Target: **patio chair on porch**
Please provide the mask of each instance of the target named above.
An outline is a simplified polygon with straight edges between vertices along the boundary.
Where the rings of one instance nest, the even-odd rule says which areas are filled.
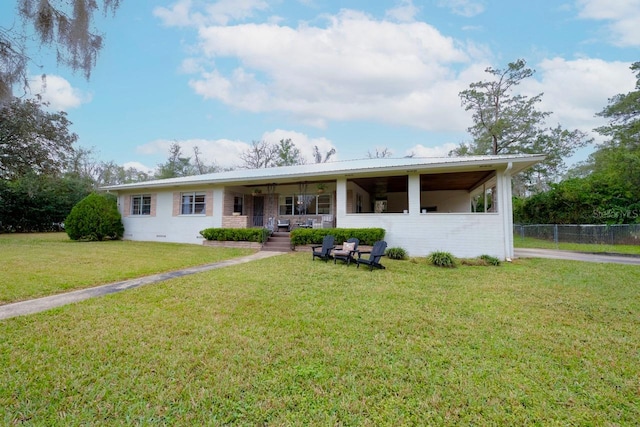
[[[314,223],[314,219],[312,218],[307,218],[305,222],[300,224],[299,227],[302,228],[313,228]]]
[[[385,255],[385,251],[388,244],[384,241],[378,241],[374,243],[371,251],[358,251],[358,258],[355,259],[358,269],[360,264],[364,264],[369,266],[371,272],[373,268],[386,269],[380,262],[381,257]],[[370,254],[368,259],[361,258],[362,254]]]
[[[316,256],[320,258],[326,262],[332,257],[331,253],[334,248],[334,241],[335,239],[333,235],[326,235],[323,239],[323,244],[320,246],[311,246],[312,252],[312,260],[315,260]],[[322,248],[319,250],[317,249]]]
[[[334,265],[339,260],[343,261],[348,266],[351,261],[355,261],[354,255],[357,251],[359,242],[359,238],[349,238],[345,243],[344,241],[342,248],[334,250],[332,254],[334,258]]]
[[[281,228],[283,228],[287,231],[290,231],[290,227],[291,227],[289,219],[278,219],[277,224],[277,229],[279,232]]]

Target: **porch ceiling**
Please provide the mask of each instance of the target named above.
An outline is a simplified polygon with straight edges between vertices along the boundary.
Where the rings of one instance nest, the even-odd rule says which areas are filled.
[[[421,191],[452,190],[465,190],[470,191],[494,175],[495,175],[495,171],[489,170],[480,170],[479,171],[452,173],[426,174],[421,175],[420,182]]]
[[[489,170],[479,170],[481,171],[425,174],[420,174],[420,191],[457,190],[463,190],[470,191],[490,178],[495,175],[495,171]],[[355,178],[351,180],[371,194],[382,191],[390,193],[407,191],[407,176],[401,176],[374,177],[368,178]]]

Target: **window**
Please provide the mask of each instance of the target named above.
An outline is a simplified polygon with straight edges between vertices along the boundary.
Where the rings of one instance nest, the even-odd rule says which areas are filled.
[[[280,196],[279,201],[279,215],[314,215],[331,214],[332,195],[319,195],[297,194],[299,195],[285,196]]]
[[[317,197],[317,214],[330,214],[331,212],[331,196],[329,195],[320,195],[318,196]]]
[[[131,215],[151,215],[151,195],[135,195],[131,197]]]
[[[242,214],[243,212],[243,197],[241,196],[234,196],[234,203],[233,212]]]
[[[299,215],[311,215],[315,214],[315,201],[316,199],[314,195],[305,195],[301,194],[296,196],[297,201],[296,202],[296,213]]]
[[[292,215],[293,213],[293,203],[294,197],[292,196],[280,196],[279,199],[279,215]]]
[[[205,199],[205,193],[200,193],[194,192],[192,193],[182,193],[181,201],[181,215],[187,215],[200,214],[204,215],[206,206]]]

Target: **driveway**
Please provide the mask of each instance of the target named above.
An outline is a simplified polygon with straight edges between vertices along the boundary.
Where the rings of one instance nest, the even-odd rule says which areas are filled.
[[[581,261],[588,262],[640,265],[640,256],[631,255],[602,253],[590,253],[559,250],[522,248],[515,248],[514,252],[515,258],[544,258]]]

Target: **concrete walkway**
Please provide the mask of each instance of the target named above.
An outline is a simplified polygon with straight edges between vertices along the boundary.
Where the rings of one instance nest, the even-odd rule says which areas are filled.
[[[560,250],[521,248],[514,248],[514,254],[516,258],[544,258],[570,260],[574,260],[588,262],[625,264],[640,265],[640,256],[611,253],[590,253],[570,251]]]
[[[36,299],[18,302],[0,306],[0,320],[44,311],[57,307],[81,301],[91,298],[115,293],[149,284],[155,283],[170,279],[234,265],[283,254],[280,252],[271,252],[261,251],[251,255],[199,266],[187,268],[171,272],[163,273],[104,285]]]

